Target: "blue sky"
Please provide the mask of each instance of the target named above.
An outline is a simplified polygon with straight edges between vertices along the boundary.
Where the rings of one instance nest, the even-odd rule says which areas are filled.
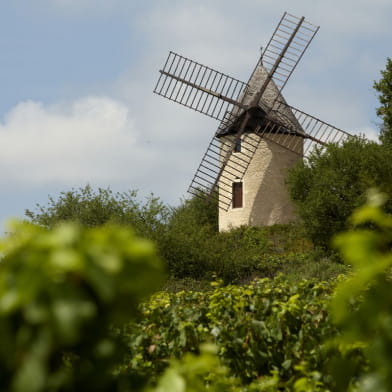
[[[175,204],[183,197],[205,149],[217,125],[215,121],[154,95],[153,88],[168,51],[172,50],[238,78],[246,81],[258,57],[260,46],[265,45],[284,11],[306,18],[321,28],[283,92],[289,103],[352,133],[363,133],[372,138],[377,136],[375,109],[377,101],[372,85],[385,65],[387,56],[392,57],[392,2],[388,0],[299,0],[295,2],[288,0],[209,0],[3,0],[0,4],[0,223],[10,217],[23,217],[25,208],[33,209],[36,203],[45,204],[49,194],[56,197],[59,192],[89,184],[121,191],[138,188],[142,198],[152,192],[168,203]]]

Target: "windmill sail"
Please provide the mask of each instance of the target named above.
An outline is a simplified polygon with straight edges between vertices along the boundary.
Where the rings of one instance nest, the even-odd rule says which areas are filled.
[[[173,52],[170,52],[164,67],[160,72],[160,76],[154,90],[155,93],[220,121],[224,120],[226,112],[232,110],[233,106],[244,108],[238,98],[243,95],[247,88],[247,84],[239,80],[205,66]]]
[[[303,142],[303,151],[302,156],[307,157],[313,150],[316,145],[320,148],[330,143],[340,143],[352,137],[352,135],[296,108],[288,105],[283,101],[276,101],[272,112],[276,114],[277,121],[276,122],[277,126],[285,127],[288,131],[284,132],[280,132],[278,137],[271,139],[271,135],[264,131],[260,135],[271,140],[280,145],[293,152],[298,152],[298,144]],[[287,108],[295,117],[300,128],[292,127],[291,119],[287,119],[284,114],[287,113]],[[296,132],[303,137],[303,141],[287,137],[294,132]]]
[[[286,12],[276,28],[262,55],[263,66],[268,71],[268,76],[260,87],[256,101],[260,99],[272,79],[279,92],[283,89],[287,82],[315,35],[319,31],[319,27],[307,22],[304,17],[299,18]]]

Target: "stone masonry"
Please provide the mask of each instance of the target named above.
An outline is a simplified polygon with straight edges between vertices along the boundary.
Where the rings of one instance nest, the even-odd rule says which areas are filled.
[[[228,211],[219,210],[219,230],[223,231],[243,225],[260,226],[265,226],[282,223],[286,223],[296,220],[295,210],[289,197],[286,185],[287,172],[292,167],[302,158],[303,143],[301,137],[293,135],[287,137],[298,139],[296,152],[291,151],[273,141],[280,135],[274,134],[267,134],[268,138],[262,137],[248,168],[242,180],[243,186],[243,206],[239,208],[229,207]],[[259,62],[249,81],[249,89],[243,101],[246,105],[250,102],[266,78],[267,72]],[[266,109],[271,106],[276,97],[281,101],[285,102],[274,84],[270,82],[259,103],[262,108]],[[281,122],[283,117],[291,126],[300,127],[290,109],[285,107],[283,111],[279,113]],[[235,166],[238,152],[231,155],[229,161],[229,165]],[[261,138],[255,134],[246,133],[242,135],[243,140],[248,137]],[[222,136],[222,141],[233,136]],[[231,179],[235,182],[240,180]],[[226,168],[222,174],[225,175]],[[227,177],[231,176],[226,172]]]

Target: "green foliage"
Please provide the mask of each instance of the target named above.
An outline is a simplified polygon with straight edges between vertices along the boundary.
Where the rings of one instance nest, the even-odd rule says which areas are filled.
[[[153,239],[159,239],[164,230],[166,221],[169,215],[169,209],[157,198],[152,195],[148,198],[144,204],[137,199],[137,191],[132,191],[121,193],[113,193],[109,188],[105,189],[99,188],[95,191],[88,185],[82,188],[61,193],[57,201],[50,195],[48,204],[44,206],[37,204],[36,208],[38,212],[27,210],[25,212],[26,216],[34,223],[47,227],[53,227],[59,223],[65,221],[78,221],[82,226],[93,227],[110,222],[119,224],[132,226],[138,235]]]
[[[218,205],[216,197],[209,196],[202,192],[197,192],[192,198],[184,200],[180,206],[174,209],[171,218],[171,225],[178,225],[184,224],[195,225],[199,227],[203,226],[207,226],[214,232],[218,232]]]
[[[341,146],[332,144],[327,147],[325,152],[314,151],[306,162],[301,163],[289,173],[288,184],[291,196],[297,206],[299,215],[302,219],[306,234],[316,246],[325,249],[329,248],[331,239],[334,235],[347,229],[347,221],[353,210],[364,203],[367,189],[371,187],[377,187],[387,194],[392,196],[392,150],[378,144],[358,138],[354,138],[347,141]],[[389,202],[386,208],[392,212],[392,204]]]
[[[215,276],[223,279],[225,283],[246,282],[255,277],[272,277],[281,272],[296,279],[316,277],[325,278],[337,275],[341,270],[336,270],[336,263],[324,259],[323,263],[318,262],[319,256],[312,251],[312,246],[304,238],[303,231],[300,225],[279,225],[263,228],[241,227],[225,233],[218,233],[218,208],[214,199],[199,195],[184,201],[177,208],[171,208],[163,204],[158,198],[151,196],[143,203],[138,200],[136,192],[114,193],[109,189],[101,189],[94,190],[89,186],[75,190],[62,192],[57,200],[50,196],[47,205],[37,205],[36,212],[27,209],[26,214],[32,222],[50,228],[63,221],[76,221],[87,227],[95,227],[110,222],[131,226],[137,234],[154,241],[161,259],[165,262],[171,279],[167,288],[175,289],[179,280],[195,282],[194,286],[204,287],[201,281],[210,281]]]
[[[167,263],[170,273],[177,278],[210,279],[214,274],[224,278],[228,282],[236,281],[239,277],[249,273],[255,263],[255,246],[257,246],[257,254],[260,254],[266,243],[265,237],[254,235],[249,235],[252,229],[248,228],[243,228],[227,233],[218,233],[218,210],[215,200],[196,196],[191,199],[184,201],[179,207],[174,208],[168,222],[165,240],[160,247],[162,256]],[[252,252],[252,257],[247,256]],[[238,256],[242,256],[239,260]]]
[[[199,279],[205,274],[206,264],[213,253],[211,253],[218,230],[217,223],[217,207],[213,200],[203,197],[194,196],[193,198],[184,201],[180,206],[173,208],[167,224],[166,237],[159,240],[162,258],[167,262],[168,269],[173,276],[178,277],[190,277]]]
[[[273,279],[257,279],[244,286],[222,286],[223,281],[215,281],[211,291],[159,292],[141,304],[138,313],[136,309],[142,300],[162,283],[162,270],[151,242],[137,238],[129,228],[110,225],[88,228],[75,223],[64,223],[49,230],[32,224],[18,224],[9,236],[0,241],[0,390],[23,392],[87,390],[124,392],[141,390],[148,383],[148,392],[184,391],[271,392],[390,391],[392,387],[390,364],[392,360],[392,303],[390,299],[392,256],[392,216],[382,212],[380,206],[385,203],[385,196],[374,192],[369,194],[369,203],[355,212],[350,222],[356,228],[337,237],[335,243],[353,270],[347,279],[340,278],[336,292],[334,283],[303,280],[293,282],[281,277]],[[224,243],[245,244],[250,250],[249,257],[262,247],[265,266],[303,262],[309,254],[294,254],[293,249],[306,250],[308,245],[299,241],[286,225],[262,230],[243,228],[222,235]],[[331,297],[335,324],[331,322],[329,309]]]
[[[156,388],[151,388],[148,392],[197,392],[204,391],[208,386],[208,391],[215,392],[237,392],[244,391],[240,386],[239,381],[230,375],[228,369],[222,365],[217,356],[215,346],[208,344],[201,345],[201,355],[185,354],[181,361],[177,360],[171,362],[171,366],[167,369],[159,380]]]
[[[377,114],[383,121],[381,129],[380,138],[381,142],[390,146],[392,145],[392,59],[388,58],[387,63],[385,69],[381,71],[381,77],[379,81],[374,83],[373,87],[378,93],[378,97],[380,105],[377,109]]]
[[[206,342],[213,342],[216,346],[223,365],[230,369],[230,374],[240,380],[244,388],[249,383],[256,382],[260,384],[291,388],[297,383],[298,391],[303,390],[299,386],[316,381],[321,385],[329,382],[328,375],[320,374],[327,356],[322,347],[322,342],[336,334],[336,329],[329,321],[327,306],[332,289],[332,284],[304,281],[295,285],[281,278],[274,280],[257,280],[246,286],[233,286],[219,287],[211,292],[197,292],[159,293],[142,306],[143,317],[127,327],[122,333],[129,347],[129,356],[122,368],[122,372],[132,375],[141,375],[155,381],[168,365],[170,358],[180,358],[186,353],[198,354],[200,345]],[[257,390],[278,390],[265,388]],[[304,377],[307,381],[300,382]]]
[[[337,323],[343,329],[344,333],[339,341],[346,345],[360,342],[365,348],[365,353],[369,363],[368,370],[361,378],[356,390],[363,392],[375,391],[386,392],[392,390],[392,375],[390,365],[392,361],[392,299],[390,294],[392,290],[391,270],[392,264],[392,216],[382,212],[381,207],[385,200],[385,195],[372,192],[367,205],[359,209],[353,214],[351,221],[357,228],[349,232],[342,234],[336,238],[335,244],[341,251],[346,262],[352,265],[354,270],[350,278],[339,285],[332,306],[333,315]],[[344,374],[338,374],[339,378],[344,380]]]
[[[0,389],[4,391],[26,392],[92,390],[96,391],[123,390],[127,381],[121,378],[114,379],[111,372],[121,357],[121,346],[114,333],[110,333],[110,327],[123,323],[136,314],[137,304],[160,285],[162,280],[162,267],[155,254],[154,246],[148,241],[137,238],[129,228],[114,226],[104,226],[88,229],[74,223],[65,223],[50,230],[31,224],[17,224],[10,235],[0,242],[1,261],[0,266]]]
[[[332,260],[322,259],[314,252],[311,244],[305,239],[302,226],[293,224],[259,228],[245,226],[221,233],[217,232],[216,208],[209,212],[205,210],[205,200],[196,198],[188,201],[174,210],[167,226],[165,241],[159,240],[162,258],[166,260],[170,274],[178,281],[178,279],[209,280],[214,276],[223,279],[225,283],[242,283],[250,281],[253,277],[273,277],[281,272],[297,280],[314,277],[327,278],[337,275],[344,270]]]

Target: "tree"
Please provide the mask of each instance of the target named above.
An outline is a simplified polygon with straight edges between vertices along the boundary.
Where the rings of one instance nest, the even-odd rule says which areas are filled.
[[[366,191],[372,187],[377,187],[388,195],[392,195],[392,150],[382,145],[359,138],[354,138],[347,141],[341,146],[334,144],[329,145],[324,152],[317,150],[312,153],[307,161],[301,163],[289,173],[288,184],[290,194],[297,206],[298,213],[302,219],[306,233],[315,245],[324,249],[329,249],[331,237],[347,228],[347,220],[353,210],[361,205],[366,199]],[[386,206],[388,211],[392,211],[392,204],[390,201]]]
[[[375,80],[373,87],[378,93],[378,98],[381,105],[377,109],[377,115],[384,121],[381,128],[380,139],[382,143],[392,146],[392,59],[388,58],[385,70],[382,70],[381,73],[382,77],[377,83]]]
[[[57,200],[50,195],[48,205],[43,205],[37,204],[36,207],[37,212],[27,209],[25,212],[26,216],[34,223],[50,228],[56,226],[59,222],[66,221],[75,221],[87,227],[92,227],[99,226],[105,223],[110,222],[132,226],[139,235],[152,239],[156,239],[161,237],[170,211],[157,197],[150,195],[146,200],[144,204],[137,199],[137,191],[133,190],[122,193],[115,193],[108,188],[107,189],[99,188],[94,191],[90,185],[86,185],[85,187],[70,191],[62,192]]]

